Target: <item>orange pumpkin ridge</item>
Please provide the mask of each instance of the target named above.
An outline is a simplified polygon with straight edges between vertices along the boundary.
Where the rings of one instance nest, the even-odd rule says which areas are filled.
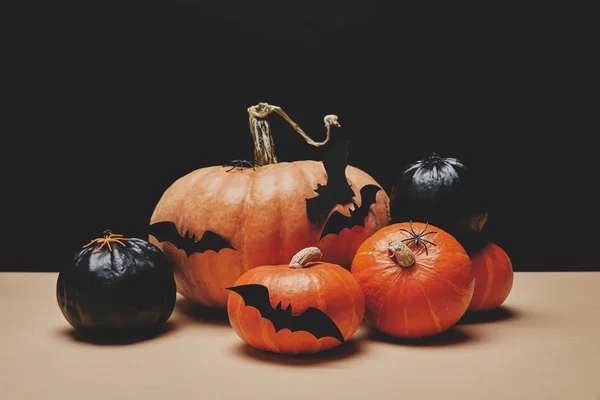
[[[470,258],[460,243],[452,236],[440,228],[418,222],[391,224],[379,230],[364,242],[359,249],[353,261],[351,271],[361,288],[365,297],[366,311],[366,320],[376,329],[396,337],[414,338],[434,335],[450,328],[464,315],[473,295],[475,283]]]
[[[323,256],[317,247],[309,247],[298,252],[289,264],[285,264],[258,266],[244,273],[229,290],[227,309],[231,325],[241,339],[253,347],[271,352],[293,354],[319,352],[342,344],[354,334],[364,319],[365,306],[363,294],[357,282],[349,271],[338,265],[313,259]],[[269,299],[262,299],[266,294]],[[330,327],[325,331],[324,326]]]
[[[471,257],[475,279],[475,288],[473,297],[469,306],[469,311],[477,311],[490,310],[501,306],[509,296],[513,285],[514,274],[511,260],[505,251],[494,243],[490,242],[480,250],[473,253]]]

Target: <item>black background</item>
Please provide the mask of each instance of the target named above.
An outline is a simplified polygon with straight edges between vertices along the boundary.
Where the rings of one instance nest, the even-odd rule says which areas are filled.
[[[387,191],[403,166],[433,152],[462,159],[472,169],[486,176],[494,202],[487,228],[496,243],[510,254],[515,270],[592,270],[600,267],[594,255],[597,238],[595,223],[596,150],[590,141],[599,131],[588,124],[597,110],[591,88],[591,61],[597,49],[584,16],[590,11],[519,2],[406,2],[402,4],[348,1],[251,1],[89,2],[59,0],[50,2],[21,1],[3,49],[5,72],[3,132],[4,229],[2,269],[57,271],[69,256],[107,227],[129,236],[145,237],[150,215],[161,194],[175,179],[195,169],[253,155],[246,108],[262,101],[280,106],[316,141],[324,138],[323,115],[337,113],[343,128],[334,132],[334,140],[350,138],[350,163],[370,173]],[[327,148],[313,149],[279,116],[271,117],[279,160],[320,159]]]

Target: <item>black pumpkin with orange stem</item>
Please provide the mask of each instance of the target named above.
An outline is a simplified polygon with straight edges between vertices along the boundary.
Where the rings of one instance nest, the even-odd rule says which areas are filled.
[[[106,229],[102,237],[92,240],[81,249],[59,273],[56,290],[58,304],[64,316],[71,325],[79,331],[94,332],[137,331],[160,327],[167,321],[174,309],[176,298],[176,289],[172,267],[168,259],[157,247],[146,241],[138,238],[125,238]]]

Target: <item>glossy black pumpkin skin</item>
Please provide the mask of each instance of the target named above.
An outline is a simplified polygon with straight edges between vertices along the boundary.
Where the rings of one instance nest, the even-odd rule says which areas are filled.
[[[80,250],[59,273],[56,290],[58,304],[64,316],[73,327],[81,331],[126,331],[160,327],[168,320],[174,309],[176,298],[176,289],[172,266],[166,256],[157,247],[142,239],[131,238],[118,243],[110,243],[110,247],[97,245]]]
[[[472,237],[476,238],[483,228],[487,220],[489,203],[484,190],[482,181],[459,160],[455,158],[441,156],[435,154],[411,164],[402,171],[393,184],[390,196],[390,211],[392,223],[413,221],[428,222],[445,230],[461,240],[465,240]]]

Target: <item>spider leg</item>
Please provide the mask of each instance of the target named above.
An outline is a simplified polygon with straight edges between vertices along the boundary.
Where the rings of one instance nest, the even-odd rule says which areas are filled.
[[[410,246],[412,243],[414,247],[415,242],[413,238],[405,238],[407,239],[402,239],[401,242],[406,242],[407,246]]]
[[[399,228],[400,231],[403,231],[408,233],[414,236],[414,234],[408,230],[403,228]]]
[[[426,255],[428,255],[428,249],[426,245],[424,244],[423,246],[425,250]]]
[[[107,243],[106,241],[102,241],[102,243],[97,249],[92,252],[95,253],[99,251],[100,251],[100,248],[101,250],[103,246]]]
[[[432,242],[421,238],[421,241],[434,246],[438,246],[436,244]]]
[[[413,228],[413,222],[414,221],[410,220],[410,230],[413,235],[417,235]]]
[[[421,243],[418,238],[418,237],[414,239],[413,239],[411,243],[412,243],[414,248],[417,249],[421,247]]]
[[[427,222],[425,227],[419,234],[420,236],[428,229],[429,223],[430,222]]]
[[[98,241],[98,239],[94,239],[92,240],[88,243],[86,245],[82,246],[82,248],[86,248],[90,246]]]
[[[432,232],[434,231],[430,232],[424,233],[420,235],[422,237],[429,234],[435,234],[439,232]]]
[[[248,166],[254,170],[255,170],[254,165],[253,163],[247,160],[245,160],[241,162],[243,163],[243,164]]]

